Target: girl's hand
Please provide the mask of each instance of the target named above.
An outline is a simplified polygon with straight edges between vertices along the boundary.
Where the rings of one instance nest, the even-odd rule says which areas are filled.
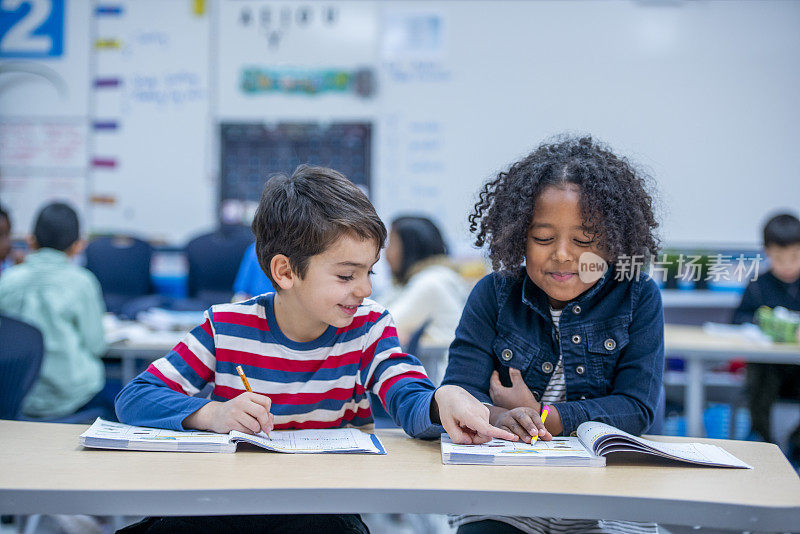
[[[507,430],[517,436],[526,443],[530,443],[532,437],[538,435],[541,440],[548,441],[552,439],[552,435],[545,427],[537,411],[533,409],[525,407],[521,407],[499,413],[490,419],[490,423],[501,429]]]
[[[513,368],[509,368],[509,373],[512,383],[511,387],[507,387],[503,386],[500,380],[498,370],[493,372],[490,379],[490,388],[489,393],[493,403],[496,406],[510,410],[519,407],[525,407],[532,408],[538,413],[541,408],[523,379],[520,370]]]
[[[274,425],[274,415],[270,413],[271,401],[267,396],[250,392],[245,392],[234,398],[224,402],[211,401],[189,416],[183,422],[184,428],[192,428],[202,430],[208,430],[219,433],[226,433],[235,430],[254,435],[260,431],[268,432],[272,430]]]
[[[433,422],[440,422],[454,443],[465,444],[478,444],[487,442],[494,438],[516,441],[516,436],[505,430],[494,427],[489,423],[490,415],[489,409],[463,388],[452,385],[447,385],[437,388],[431,406],[431,418]]]

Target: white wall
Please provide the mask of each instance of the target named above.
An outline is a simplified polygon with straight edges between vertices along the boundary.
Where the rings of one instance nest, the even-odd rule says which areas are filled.
[[[90,114],[119,118],[124,128],[115,136],[92,134],[88,152],[119,155],[121,163],[114,171],[94,170],[91,174],[91,193],[116,197],[115,204],[90,203],[88,217],[95,229],[135,230],[176,243],[214,224],[217,195],[217,125],[220,121],[367,120],[374,122],[373,201],[387,220],[402,212],[429,212],[439,221],[457,253],[470,252],[466,218],[480,184],[548,137],[561,132],[590,133],[646,168],[657,182],[663,208],[663,235],[669,244],[700,246],[757,246],[762,219],[775,208],[800,208],[800,164],[795,154],[800,132],[800,3],[777,1],[691,1],[385,2],[310,2],[312,10],[336,9],[337,25],[325,26],[315,17],[302,27],[292,18],[280,23],[281,45],[268,47],[266,31],[244,29],[236,20],[244,7],[296,13],[298,2],[210,1],[206,13],[193,13],[189,2],[126,2],[124,18],[94,21],[95,34],[119,36],[126,44],[119,53],[92,51],[94,73],[115,72],[133,81],[155,77],[162,90],[170,74],[190,73],[196,82],[176,88],[196,96],[166,107],[149,102],[129,84],[118,99],[89,94]],[[239,72],[248,65],[308,68],[373,67],[379,84],[371,100],[349,95],[243,95],[237,86]],[[27,107],[52,106],[52,97],[34,91],[22,97]],[[0,91],[0,120],[18,108],[8,91]],[[0,177],[0,201],[5,202],[8,183],[6,171]],[[85,24],[72,17],[68,23],[79,30]]]

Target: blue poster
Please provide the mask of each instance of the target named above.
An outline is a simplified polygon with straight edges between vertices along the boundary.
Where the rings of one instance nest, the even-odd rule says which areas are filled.
[[[0,58],[50,58],[62,56],[64,49],[63,43],[64,37],[64,14],[65,0],[1,0],[0,5]]]

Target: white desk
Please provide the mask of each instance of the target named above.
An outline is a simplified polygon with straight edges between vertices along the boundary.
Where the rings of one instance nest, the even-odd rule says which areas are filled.
[[[701,327],[669,325],[665,326],[665,352],[667,357],[682,358],[686,360],[686,374],[687,380],[684,397],[687,420],[687,431],[690,436],[704,436],[703,413],[705,405],[705,396],[703,384],[703,376],[707,362],[726,361],[736,358],[742,358],[749,362],[800,364],[800,346],[785,344],[761,345],[752,341],[708,335]]]
[[[242,448],[235,454],[181,453],[90,450],[79,447],[76,438],[87,426],[0,421],[0,513],[8,514],[191,515],[290,513],[483,513],[619,519],[761,531],[789,531],[800,526],[800,480],[775,444],[711,440],[755,467],[751,470],[699,468],[653,463],[641,466],[628,460],[611,460],[606,468],[442,466],[438,442],[415,441],[398,430],[377,430],[388,455],[284,455]]]
[[[109,343],[105,358],[120,359],[121,363],[121,378],[123,385],[127,383],[137,375],[137,360],[152,361],[166,355],[185,335],[186,331],[156,331],[134,321],[106,321],[106,336],[115,339],[125,337],[123,341],[113,341]]]

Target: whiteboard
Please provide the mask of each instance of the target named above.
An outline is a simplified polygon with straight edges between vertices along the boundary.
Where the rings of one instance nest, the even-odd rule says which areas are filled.
[[[800,160],[796,157],[800,120],[800,2],[568,2],[544,1],[540,2],[477,2],[391,3],[383,10],[437,10],[443,15],[445,44],[441,60],[427,60],[441,74],[440,78],[394,84],[385,62],[382,71],[383,126],[392,133],[381,140],[384,153],[393,155],[383,159],[376,181],[385,187],[377,202],[386,217],[422,205],[431,213],[440,214],[449,236],[468,251],[467,216],[481,183],[555,133],[590,133],[646,169],[655,179],[660,195],[662,234],[667,244],[695,246],[758,246],[763,218],[777,208],[800,208]]]
[[[120,42],[120,49],[95,49],[95,78],[118,80],[119,86],[92,90],[93,116],[98,121],[111,120],[119,124],[116,129],[95,131],[93,137],[93,157],[110,163],[106,166],[94,166],[91,175],[91,226],[96,233],[129,232],[154,240],[182,245],[196,233],[208,230],[216,225],[215,177],[211,173],[211,131],[209,87],[210,52],[209,11],[195,11],[196,2],[147,0],[121,2],[123,12],[117,17],[100,17],[95,20],[97,36]]]

